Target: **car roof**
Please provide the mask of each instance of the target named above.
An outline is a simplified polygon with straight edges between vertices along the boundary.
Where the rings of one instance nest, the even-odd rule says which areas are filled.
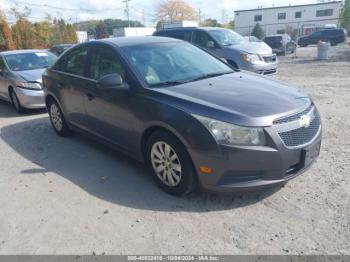
[[[111,43],[120,47],[129,46],[139,45],[152,44],[160,43],[175,42],[184,42],[181,40],[166,37],[148,36],[130,36],[128,37],[123,37],[109,38],[98,40],[96,40],[89,43],[98,42],[100,42]]]
[[[18,54],[30,53],[39,52],[48,52],[47,50],[39,49],[27,49],[23,50],[14,50],[4,51],[0,52],[1,55],[5,55]]]
[[[176,27],[172,28],[165,28],[158,31],[170,31],[185,30],[183,31],[188,30],[202,30],[206,31],[221,30],[229,30],[231,29],[216,27]]]

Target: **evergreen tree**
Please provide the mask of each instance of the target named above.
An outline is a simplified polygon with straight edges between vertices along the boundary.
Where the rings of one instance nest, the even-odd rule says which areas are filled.
[[[109,36],[106,25],[102,20],[97,24],[96,29],[96,39],[108,38]]]
[[[259,23],[257,23],[254,28],[251,34],[251,35],[256,37],[261,40],[262,39],[264,38],[265,34],[265,33]]]
[[[345,0],[345,2],[340,15],[340,26],[346,29],[347,29],[349,35],[350,33],[350,0]]]

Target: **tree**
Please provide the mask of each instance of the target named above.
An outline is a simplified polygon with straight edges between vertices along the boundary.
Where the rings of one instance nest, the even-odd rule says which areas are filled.
[[[96,29],[96,39],[108,38],[109,36],[106,25],[102,20],[97,24]]]
[[[189,5],[182,0],[167,0],[167,1],[160,4],[157,8],[157,16],[158,20],[168,22],[170,22],[188,20],[198,20],[198,15],[194,8]]]
[[[207,18],[209,19],[205,19],[204,22],[203,21],[201,25],[207,27],[222,27],[222,23],[221,25],[216,19]]]
[[[259,23],[257,23],[252,31],[251,35],[256,37],[261,40],[262,39],[264,38],[265,34],[264,30],[262,28]]]
[[[294,28],[292,28],[294,27],[290,25],[286,25],[284,32],[290,36],[294,41],[296,41],[298,36],[298,30]]]
[[[340,16],[340,26],[346,29],[347,29],[349,35],[350,33],[350,0],[345,0],[345,2],[342,9]]]
[[[8,23],[7,24],[6,16],[0,10],[0,44],[3,48],[4,49],[8,50],[12,50],[16,48],[16,47],[13,41],[11,28],[10,27]]]

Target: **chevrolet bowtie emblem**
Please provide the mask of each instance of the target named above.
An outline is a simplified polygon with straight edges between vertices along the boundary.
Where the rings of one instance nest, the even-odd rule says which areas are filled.
[[[305,128],[310,126],[311,121],[311,117],[308,115],[305,115],[301,116],[299,121],[300,127],[304,127]]]

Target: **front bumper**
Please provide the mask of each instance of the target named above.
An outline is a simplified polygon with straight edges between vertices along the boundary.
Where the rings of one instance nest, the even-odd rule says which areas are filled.
[[[192,157],[195,167],[203,166],[209,166],[213,169],[213,174],[203,174],[197,167],[197,172],[201,186],[205,191],[228,192],[244,191],[261,188],[271,187],[283,184],[307,170],[315,161],[315,160],[305,164],[305,149],[319,146],[321,142],[321,127],[317,134],[311,142],[301,147],[293,148],[288,148],[283,142],[273,128],[266,128],[265,131],[268,136],[270,141],[268,146],[218,146],[220,152],[219,156],[212,156],[203,154],[203,152],[189,149],[190,154]]]
[[[33,109],[45,108],[45,100],[44,91],[42,90],[30,90],[17,87],[14,89],[19,100],[21,104],[24,108]]]
[[[277,69],[278,61],[274,62],[272,62],[266,63],[268,62],[263,62],[256,64],[247,63],[243,65],[241,69],[253,72],[260,74],[264,74],[265,75],[269,74],[273,74],[277,72]]]

